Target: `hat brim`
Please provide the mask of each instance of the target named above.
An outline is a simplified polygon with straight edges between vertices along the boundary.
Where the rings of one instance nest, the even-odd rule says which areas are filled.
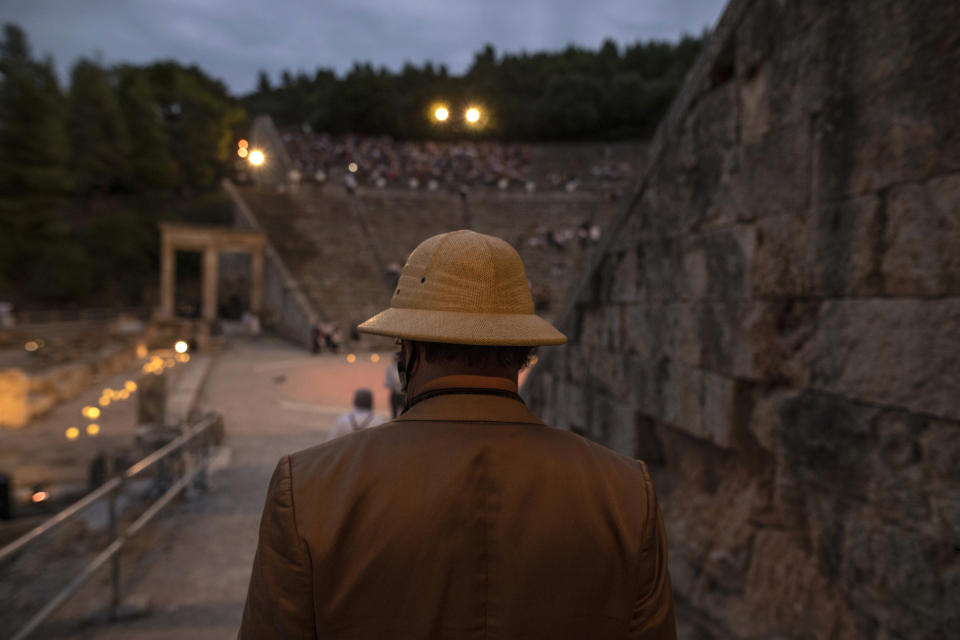
[[[534,314],[500,314],[396,308],[389,308],[357,326],[360,332],[417,341],[486,346],[539,346],[563,344],[567,342],[567,337],[545,320]]]

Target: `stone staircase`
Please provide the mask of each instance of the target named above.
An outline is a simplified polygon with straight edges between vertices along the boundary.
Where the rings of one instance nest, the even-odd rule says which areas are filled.
[[[269,188],[243,187],[239,192],[289,271],[297,281],[308,301],[321,319],[338,325],[346,338],[351,327],[385,307],[390,300],[390,286],[370,248],[370,244],[355,216],[347,199],[322,197],[318,194],[303,194],[281,193]]]
[[[464,203],[458,194],[360,189],[354,198],[335,186],[318,187],[305,185],[282,192],[272,188],[243,187],[238,190],[320,318],[336,323],[347,337],[350,327],[389,305],[391,289],[386,267],[393,262],[402,265],[413,248],[426,237],[463,227]],[[551,300],[543,312],[548,317],[558,310],[590,248],[582,248],[576,237],[568,242],[562,251],[546,244],[545,230],[575,229],[586,220],[603,228],[619,205],[592,194],[503,194],[495,192],[475,192],[467,198],[475,230],[501,237],[517,247],[525,263],[532,288]]]

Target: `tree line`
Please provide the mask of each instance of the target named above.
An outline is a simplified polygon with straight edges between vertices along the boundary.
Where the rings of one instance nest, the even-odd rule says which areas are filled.
[[[17,25],[6,24],[0,42],[0,299],[22,304],[145,304],[144,283],[154,280],[157,266],[156,222],[161,218],[208,222],[227,219],[230,205],[214,191],[220,177],[231,170],[236,141],[249,125],[248,115],[269,114],[280,124],[336,133],[387,134],[399,139],[450,139],[467,136],[523,141],[641,137],[652,132],[701,47],[702,38],[685,37],[676,43],[649,41],[621,48],[608,39],[597,51],[571,46],[562,51],[498,55],[491,45],[478,52],[464,75],[452,75],[443,64],[405,65],[397,72],[358,62],[344,75],[322,67],[312,74],[283,72],[276,84],[262,71],[255,91],[239,99],[199,68],[166,61],[139,66],[123,64],[107,67],[95,60],[81,59],[72,66],[67,87],[60,87],[51,58],[41,59],[32,53],[26,35]],[[459,116],[468,105],[478,105],[485,115],[479,127],[466,127]],[[430,110],[442,102],[454,116],[443,126],[432,120]]]
[[[216,183],[232,154],[237,127],[246,120],[242,107],[223,85],[196,67],[185,67],[171,61],[142,66],[120,65],[109,68],[86,58],[73,65],[67,90],[60,88],[51,59],[38,59],[31,51],[26,35],[18,26],[6,24],[0,44],[0,300],[39,302],[87,302],[106,306],[118,300],[128,305],[142,302],[142,284],[156,272],[156,220],[166,212],[192,209]],[[89,298],[112,289],[110,300]]]
[[[384,134],[400,139],[451,139],[467,135],[502,140],[557,140],[635,138],[649,135],[670,104],[687,71],[699,53],[704,37],[685,36],[677,42],[655,41],[639,42],[622,48],[609,38],[597,50],[572,46],[560,51],[498,55],[490,44],[476,53],[466,73],[452,76],[446,67],[428,62],[420,66],[408,63],[396,72],[359,62],[340,77],[330,68],[319,68],[312,74],[284,71],[275,83],[264,70],[259,73],[256,90],[241,100],[249,113],[268,113],[280,124],[297,127],[307,125],[318,132]],[[480,127],[468,127],[457,117],[470,105],[478,105],[486,115]],[[444,124],[433,121],[431,111],[438,104],[446,104],[454,117]]]

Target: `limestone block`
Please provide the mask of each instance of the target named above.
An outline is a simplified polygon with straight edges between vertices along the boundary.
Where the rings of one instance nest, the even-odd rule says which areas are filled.
[[[668,322],[666,318],[667,305],[656,303],[630,304],[626,309],[626,320],[624,326],[624,349],[627,353],[634,354],[646,359],[654,359],[661,354],[670,352],[666,329]]]
[[[828,579],[818,571],[818,561],[807,553],[792,532],[773,530],[761,530],[755,534],[743,598],[735,604],[735,610],[728,613],[726,617],[742,626],[738,630],[743,637],[761,637],[788,629],[798,637],[830,638],[852,615],[845,605],[842,597]]]
[[[653,358],[632,355],[628,355],[625,362],[626,372],[625,376],[632,388],[633,403],[637,410],[647,416],[660,422],[664,421],[664,412],[663,397],[665,386],[670,383],[667,378],[669,366],[669,361],[667,357]]]
[[[26,425],[30,417],[29,396],[30,384],[28,376],[19,369],[0,370],[0,427],[11,427],[18,428]]]
[[[750,279],[751,271],[750,267],[754,260],[756,241],[756,229],[751,225],[738,225],[732,227],[716,230],[686,239],[685,246],[693,248],[698,247],[703,250],[707,279],[704,297],[711,299],[726,299],[744,297],[748,295],[751,289]],[[691,297],[697,283],[689,274],[685,274],[688,279],[683,293]]]
[[[636,249],[632,247],[628,250],[615,254],[608,254],[604,264],[604,278],[609,280],[610,300],[615,303],[629,303],[643,300],[646,294],[645,281],[641,276],[641,271]]]
[[[831,492],[843,486],[845,495],[865,500],[869,469],[866,463],[873,442],[871,423],[878,410],[868,405],[858,404],[836,396],[806,392],[781,402],[779,409],[779,449],[785,468],[792,476],[812,485],[823,487]]]
[[[894,79],[858,93],[840,92],[828,104],[817,126],[817,141],[814,152],[817,179],[815,198],[822,202],[884,189],[899,184],[926,180],[931,177],[960,170],[960,123],[951,115],[960,110],[960,95],[951,89],[958,58],[956,53],[952,56],[938,56],[925,62],[923,74],[906,68]]]
[[[697,330],[700,353],[699,361],[704,368],[725,373],[731,371],[737,351],[737,336],[741,329],[738,325],[743,303],[736,300],[730,300],[705,303],[697,306]]]
[[[922,457],[922,465],[936,481],[948,487],[955,487],[960,485],[960,424],[938,420],[930,420],[929,425],[918,438]]]
[[[666,380],[659,381],[662,386],[663,421],[692,436],[703,439],[708,438],[704,428],[702,409],[703,404],[704,371],[676,361],[670,361]]]
[[[582,431],[589,422],[589,415],[584,386],[578,382],[557,382],[558,391],[557,398],[565,423]]]
[[[606,326],[605,324],[606,316],[604,307],[600,306],[594,307],[582,307],[580,310],[580,331],[578,337],[578,341],[585,349],[602,348],[606,337]]]
[[[881,199],[872,194],[863,197],[816,206],[812,215],[779,215],[757,221],[756,252],[751,274],[754,295],[766,297],[796,297],[858,295],[873,295],[882,291],[882,278],[878,268],[883,242],[884,224]]]
[[[741,220],[752,220],[772,215],[788,213],[796,214],[805,211],[810,202],[811,140],[809,127],[805,123],[771,128],[759,142],[740,146],[739,172],[724,178]]]
[[[585,372],[585,383],[621,401],[632,401],[632,395],[633,387],[627,375],[625,360],[625,355],[618,351],[602,350],[592,350],[587,358],[588,368]]]
[[[729,371],[735,377],[782,385],[804,388],[808,385],[812,344],[816,331],[821,303],[815,301],[795,300],[777,301],[750,301],[736,306],[736,314],[729,322],[732,329],[726,336],[731,354],[728,368],[711,367],[722,371]]]
[[[663,463],[664,459],[663,447],[657,435],[657,424],[655,420],[639,411],[635,411],[635,439],[636,447],[633,456],[644,461],[649,465],[658,465]]]
[[[882,272],[886,294],[901,296],[921,296],[960,295],[960,173],[929,180],[925,185],[911,184],[892,189],[888,195],[886,213],[886,227],[883,238]]]
[[[753,385],[750,403],[752,409],[749,416],[745,421],[746,429],[763,449],[772,454],[779,454],[779,435],[781,427],[779,410],[782,404],[797,397],[802,392],[784,387],[761,385]]]
[[[741,141],[746,144],[759,143],[771,128],[771,115],[770,111],[768,81],[769,69],[768,65],[760,64],[758,68],[748,76],[742,79],[739,86],[740,118]]]
[[[951,606],[943,600],[943,590],[940,584],[940,571],[934,563],[942,544],[908,527],[886,523],[876,517],[868,519],[857,517],[851,519],[844,528],[845,536],[841,542],[842,576],[844,587],[853,602],[870,609],[877,617],[881,626],[902,637],[937,637],[933,634],[942,625]]]
[[[683,266],[683,246],[681,240],[677,238],[662,236],[658,238],[651,238],[637,248],[639,264],[639,272],[638,279],[643,282],[642,287],[647,293],[646,298],[656,300],[673,299],[682,295],[685,289]]]
[[[737,144],[738,121],[737,104],[738,99],[736,83],[729,82],[720,85],[701,96],[686,115],[681,137],[690,142],[689,152],[684,154],[685,147],[678,148],[678,153],[693,161],[688,167],[694,166],[702,155],[703,150],[708,147],[728,147]]]
[[[702,425],[704,438],[723,448],[730,448],[742,443],[740,432],[746,428],[745,422],[749,417],[749,395],[745,383],[706,370],[703,374],[703,394]]]
[[[624,403],[603,394],[593,394],[590,406],[591,411],[589,433],[590,437],[619,453],[632,457],[636,455],[636,442],[634,424],[634,411],[631,404]]]
[[[906,299],[851,300],[826,301],[822,306],[815,336],[812,343],[811,387],[861,400],[955,420],[960,419],[960,358],[960,299],[926,300]]]

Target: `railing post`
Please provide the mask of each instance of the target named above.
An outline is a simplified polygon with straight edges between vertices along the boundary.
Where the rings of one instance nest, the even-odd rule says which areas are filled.
[[[117,613],[120,602],[120,577],[119,552],[112,557],[111,564],[111,594],[108,617],[111,622],[117,621]],[[110,492],[108,503],[109,527],[109,541],[112,545],[117,540],[117,495],[120,487]]]

